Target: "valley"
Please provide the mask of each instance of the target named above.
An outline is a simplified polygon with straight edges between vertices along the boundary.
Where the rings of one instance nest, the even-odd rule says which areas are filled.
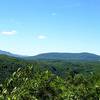
[[[81,57],[81,59],[84,54],[81,56],[78,53],[78,56],[74,54],[75,56],[76,57],[73,56],[71,54],[71,59],[68,59],[69,56],[67,56],[67,59],[56,59],[62,55],[58,56],[54,54],[50,56],[50,54],[45,54],[37,56],[36,59],[30,59],[30,57],[27,57],[28,59],[21,57],[10,56],[2,54],[0,56],[0,100],[6,100],[3,98],[6,98],[8,100],[67,100],[65,99],[70,100],[99,100],[100,98],[100,62],[92,59],[93,60],[88,59],[82,60],[84,59],[78,60],[74,58],[77,57]],[[85,54],[86,57],[91,57],[96,58],[96,55],[91,54],[91,56],[89,53],[89,56]],[[63,54],[62,57],[64,57]],[[55,59],[50,59],[53,58]]]

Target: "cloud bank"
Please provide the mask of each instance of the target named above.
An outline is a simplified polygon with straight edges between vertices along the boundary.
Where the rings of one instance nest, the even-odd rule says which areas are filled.
[[[48,38],[44,35],[39,35],[37,38],[41,40]]]
[[[14,30],[10,31],[4,31],[0,32],[0,34],[5,35],[15,35],[16,33],[16,31]]]

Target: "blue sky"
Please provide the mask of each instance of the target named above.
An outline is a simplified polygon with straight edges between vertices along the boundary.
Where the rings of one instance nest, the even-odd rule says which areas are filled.
[[[100,39],[100,0],[1,0],[0,3],[0,49],[2,50],[9,51],[13,53],[21,54],[26,55],[35,55],[40,53],[51,52],[88,52],[95,53],[100,55],[100,45],[99,47]]]

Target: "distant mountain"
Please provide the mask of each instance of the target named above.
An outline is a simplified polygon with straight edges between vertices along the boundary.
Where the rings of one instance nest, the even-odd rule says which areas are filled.
[[[23,56],[19,55],[4,51],[0,50],[0,55],[5,55],[9,56],[14,57],[22,58],[26,60],[78,60],[93,61],[100,61],[100,56],[95,54],[89,53],[84,52],[86,53],[45,53],[34,56]]]
[[[19,55],[8,52],[0,50],[0,55],[5,55],[13,57],[21,57],[21,55]]]
[[[89,53],[45,53],[41,54],[34,56],[24,58],[26,59],[31,59],[29,60],[38,59],[43,60],[41,59],[46,60],[51,60],[49,59],[54,60],[90,60],[88,61],[92,60],[91,61],[95,60],[96,61],[100,60],[100,56],[95,54]]]

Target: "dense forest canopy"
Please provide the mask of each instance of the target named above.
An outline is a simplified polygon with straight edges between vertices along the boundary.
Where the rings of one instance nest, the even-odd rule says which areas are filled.
[[[18,58],[11,57],[3,55],[0,55],[0,100],[99,100],[100,98],[100,62],[98,61],[91,62],[89,61],[77,61],[57,60],[25,60]]]

